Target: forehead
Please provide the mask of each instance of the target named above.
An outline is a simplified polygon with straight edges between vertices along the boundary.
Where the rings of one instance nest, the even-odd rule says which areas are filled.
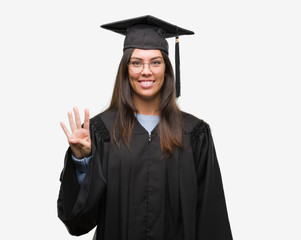
[[[149,59],[157,57],[163,57],[161,52],[160,50],[152,49],[134,49],[134,51],[132,53],[131,58],[132,58]]]

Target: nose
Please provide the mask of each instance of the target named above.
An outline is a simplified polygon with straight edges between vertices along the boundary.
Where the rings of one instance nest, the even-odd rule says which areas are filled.
[[[145,63],[144,62],[143,67],[141,74],[144,75],[151,75],[152,73],[151,69],[150,71],[150,67],[149,63]]]

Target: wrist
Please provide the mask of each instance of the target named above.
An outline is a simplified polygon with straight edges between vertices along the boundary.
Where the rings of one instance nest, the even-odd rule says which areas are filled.
[[[89,154],[84,154],[86,155],[80,154],[76,154],[72,152],[73,157],[78,160],[81,160],[82,159],[91,157],[91,153]]]

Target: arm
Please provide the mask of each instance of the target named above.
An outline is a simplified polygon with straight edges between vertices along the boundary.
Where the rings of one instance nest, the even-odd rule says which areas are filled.
[[[60,179],[61,183],[59,195],[57,203],[58,212],[58,216],[66,226],[70,234],[75,235],[81,235],[87,233],[97,225],[99,221],[99,215],[101,212],[101,204],[105,194],[106,182],[103,176],[102,166],[101,165],[105,144],[101,136],[96,133],[93,124],[89,125],[89,112],[86,110],[84,127],[82,129],[78,114],[75,110],[76,126],[70,119],[70,112],[69,115],[69,120],[72,133],[69,133],[63,124],[61,124],[65,133],[66,133],[70,146],[65,156],[64,167]],[[90,162],[86,170],[86,175],[81,186],[81,188],[77,178],[74,164],[72,158],[72,154],[74,154],[76,158],[80,158],[91,155]]]

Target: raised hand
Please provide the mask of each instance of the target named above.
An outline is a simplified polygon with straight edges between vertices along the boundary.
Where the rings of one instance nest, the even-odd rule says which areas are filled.
[[[91,141],[89,127],[89,110],[85,108],[85,114],[84,125],[82,129],[78,108],[74,106],[73,110],[74,112],[75,122],[72,115],[72,111],[68,112],[68,116],[71,132],[71,134],[63,122],[60,123],[61,126],[64,132],[67,137],[71,150],[75,157],[79,159],[90,156],[91,154]]]

